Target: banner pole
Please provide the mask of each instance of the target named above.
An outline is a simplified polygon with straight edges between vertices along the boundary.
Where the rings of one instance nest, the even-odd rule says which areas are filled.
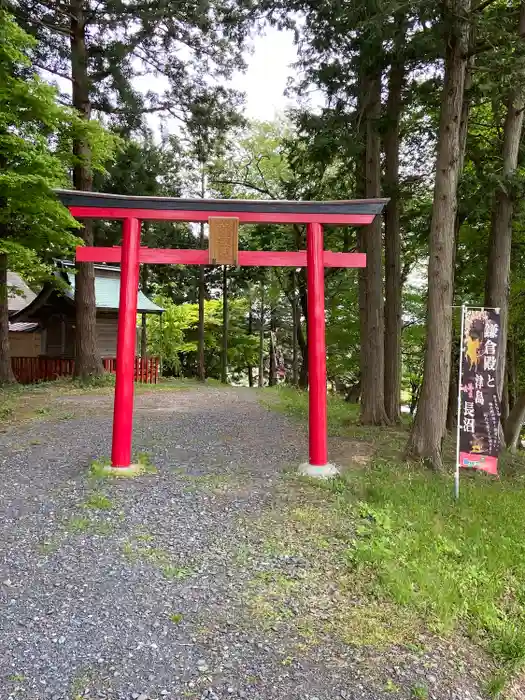
[[[461,398],[462,376],[463,354],[463,347],[464,341],[463,337],[464,333],[465,307],[463,304],[461,307],[461,322],[459,354],[458,388],[457,426],[457,432],[456,439],[457,443],[456,448],[455,488],[455,497],[457,501],[459,498],[460,465],[460,444]]]

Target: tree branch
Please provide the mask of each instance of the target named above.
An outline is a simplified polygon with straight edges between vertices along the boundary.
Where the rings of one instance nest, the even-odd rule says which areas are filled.
[[[471,13],[471,14],[483,11],[487,7],[497,1],[495,0],[485,0],[478,5],[472,8]]]
[[[60,78],[65,80],[72,81],[72,77],[59,71],[53,69],[42,65],[34,61],[33,60],[33,65],[40,70],[47,72]]]
[[[250,182],[246,182],[234,180],[211,179],[211,182],[218,184],[226,184],[235,185],[251,189],[260,193],[265,194],[273,198],[273,196],[271,192]]]

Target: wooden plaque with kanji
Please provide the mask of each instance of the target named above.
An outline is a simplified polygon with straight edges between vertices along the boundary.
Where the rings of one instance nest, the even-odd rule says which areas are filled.
[[[208,221],[209,223],[209,263],[212,265],[238,265],[238,235],[239,219],[234,217],[210,217]]]

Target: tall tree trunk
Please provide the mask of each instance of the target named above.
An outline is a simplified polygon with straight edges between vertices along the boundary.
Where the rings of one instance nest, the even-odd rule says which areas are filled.
[[[258,385],[261,389],[264,385],[264,325],[265,321],[264,290],[264,282],[261,282],[260,297],[260,318],[259,341],[259,362]]]
[[[223,384],[227,384],[228,362],[228,327],[229,323],[228,314],[228,299],[227,288],[228,276],[227,267],[225,264],[223,268],[222,293],[223,297],[223,312],[222,335],[222,345],[221,368],[221,381]]]
[[[455,223],[457,203],[457,188],[460,164],[460,128],[469,37],[468,17],[470,9],[470,0],[443,0],[443,18],[445,30],[445,66],[438,139],[435,184],[429,247],[427,321],[427,338],[425,350],[423,381],[417,411],[407,449],[408,454],[425,460],[436,470],[443,470],[441,448],[445,431],[450,374],[454,251]]]
[[[400,45],[398,46],[390,70],[386,111],[386,132],[383,139],[385,158],[385,193],[390,199],[385,211],[385,365],[384,374],[385,408],[388,419],[396,424],[401,418],[400,408],[401,386],[401,332],[402,302],[400,217],[399,176],[400,118],[403,105],[402,94],[405,77],[405,67]],[[399,31],[400,41],[404,41],[404,31]],[[399,28],[403,28],[403,19],[399,23]]]
[[[382,224],[380,216],[376,220],[363,231],[361,238],[363,249],[367,256],[367,265],[362,274],[363,281],[361,287],[364,298],[362,306],[364,313],[361,342],[361,369],[362,389],[361,420],[363,424],[380,425],[389,423],[385,409],[384,390],[384,345],[385,339],[382,258]],[[363,83],[364,93],[366,137],[365,184],[365,197],[370,198],[380,197],[381,162],[380,164],[381,148],[379,126],[381,111],[381,73],[379,69],[370,70]]]
[[[77,272],[75,280],[76,325],[75,334],[75,376],[85,379],[103,374],[103,367],[97,345],[96,330],[96,309],[94,264],[90,263],[77,263]],[[70,30],[72,93],[72,103],[81,118],[89,122],[91,115],[91,108],[85,35],[85,19],[83,10],[84,0],[70,0]],[[76,190],[91,191],[92,187],[91,153],[88,143],[76,138],[73,143],[73,153],[76,163],[73,168],[73,183]],[[91,220],[86,220],[81,235],[87,246],[93,246],[93,228]]]
[[[511,452],[515,452],[517,447],[522,427],[525,420],[525,392],[519,395],[514,405],[504,426],[504,433],[505,443]]]
[[[525,102],[522,87],[518,86],[510,91],[507,100],[506,114],[503,131],[502,164],[502,182],[496,191],[493,204],[490,240],[486,279],[485,307],[500,307],[499,361],[498,365],[497,380],[498,396],[502,397],[505,372],[508,325],[508,304],[511,255],[513,208],[515,194],[510,180],[515,173],[518,163],[519,149],[522,131]],[[520,6],[519,26],[518,30],[521,39],[525,41],[525,3],[523,0]]]
[[[17,382],[12,370],[9,340],[8,301],[7,272],[8,257],[6,253],[0,253],[0,385],[11,384]]]
[[[302,360],[299,375],[299,387],[302,389],[308,389],[308,342],[307,338],[308,326],[307,301],[306,280],[306,272],[304,268],[300,271],[299,284],[299,301],[301,313],[305,320],[306,328],[306,336],[301,325],[300,321],[297,326],[297,339],[301,353]]]
[[[269,376],[269,386],[275,386],[277,383],[277,364],[276,331],[276,325],[275,310],[272,305],[270,312],[270,341]]]
[[[450,375],[450,381],[448,393],[448,403],[447,408],[446,429],[449,431],[453,431],[456,427],[458,395],[458,378],[457,368],[459,365],[459,356],[458,351],[459,349],[453,341],[451,344],[451,363],[449,377]]]
[[[147,317],[145,313],[141,313],[141,333],[140,346],[141,358],[144,359],[147,357]]]
[[[298,326],[300,322],[299,315],[299,311],[297,302],[296,285],[296,273],[294,269],[291,274],[292,288],[292,298],[291,302],[292,310],[292,385],[297,387],[298,381]]]
[[[205,270],[203,265],[199,265],[199,272],[198,305],[198,377],[200,381],[204,382],[206,377],[205,364],[205,298],[206,294],[205,275]],[[199,246],[202,250],[204,246],[204,223],[200,223],[200,229]]]
[[[147,356],[147,315],[144,313],[142,313],[141,318],[141,340],[140,344],[141,356],[144,360]],[[148,294],[148,279],[149,273],[148,266],[144,264],[141,267],[141,288],[142,292],[146,295]]]
[[[507,375],[508,379],[509,407],[511,411],[517,401],[518,391],[518,380],[516,358],[517,360],[516,341],[512,337],[508,339],[507,354],[507,364],[508,368]]]
[[[503,386],[501,401],[501,425],[504,425],[509,416],[510,412],[509,395],[509,390],[507,378],[506,376]]]
[[[459,152],[458,183],[463,172],[466,148],[471,101],[470,96],[470,90],[472,86],[473,72],[475,56],[469,56],[465,69],[464,94],[461,115],[459,139]],[[456,428],[458,395],[459,343],[457,346],[452,339],[451,346],[451,357],[449,390],[446,427],[447,431],[452,431]],[[453,294],[454,294],[457,269],[457,256],[459,241],[459,235],[462,224],[468,214],[458,201],[455,219],[454,230],[453,273]],[[473,28],[471,26],[469,37],[469,46],[473,48],[474,42]],[[451,331],[453,340],[454,337],[454,324],[452,320]]]

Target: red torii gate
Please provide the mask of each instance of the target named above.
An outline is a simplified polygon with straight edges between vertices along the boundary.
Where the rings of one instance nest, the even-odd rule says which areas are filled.
[[[210,265],[208,250],[152,249],[140,246],[141,220],[205,222],[214,217],[236,218],[239,223],[307,224],[307,251],[290,252],[238,251],[238,264],[244,266],[274,266],[307,267],[309,396],[309,462],[301,467],[303,472],[315,476],[328,476],[338,472],[328,463],[327,444],[327,422],[324,267],[366,267],[366,256],[361,253],[334,253],[323,249],[323,224],[352,225],[368,225],[380,214],[388,199],[315,202],[187,199],[163,197],[143,197],[63,190],[59,190],[56,195],[77,219],[115,219],[123,221],[122,247],[77,247],[76,258],[78,262],[121,263],[121,273],[112,451],[112,467],[120,470],[130,468],[131,460],[134,384],[133,375],[135,356],[137,299],[140,263]]]

